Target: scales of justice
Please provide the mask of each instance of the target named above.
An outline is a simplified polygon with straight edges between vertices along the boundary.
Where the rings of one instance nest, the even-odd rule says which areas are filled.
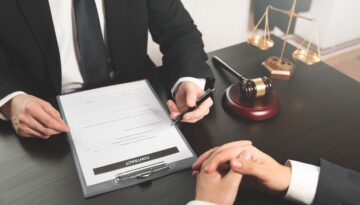
[[[287,80],[294,74],[295,66],[293,62],[286,58],[284,58],[284,53],[285,49],[288,39],[290,27],[291,27],[293,18],[298,18],[306,20],[312,23],[312,28],[309,34],[309,40],[303,40],[302,42],[293,53],[292,56],[295,60],[299,61],[308,65],[311,65],[319,62],[321,57],[318,38],[318,33],[316,29],[317,23],[315,19],[306,17],[296,13],[295,8],[297,0],[293,0],[292,6],[290,10],[285,10],[273,7],[271,5],[267,7],[263,15],[258,22],[248,37],[247,43],[263,51],[271,49],[274,45],[274,41],[271,39],[269,27],[269,12],[272,11],[279,12],[288,16],[289,16],[289,21],[286,32],[284,38],[282,47],[280,57],[276,56],[272,56],[266,59],[262,64],[271,74],[272,79],[280,79]],[[263,34],[259,34],[258,30],[259,26],[264,21],[264,27]],[[315,37],[315,44],[317,50],[311,50],[311,43]]]
[[[312,23],[312,28],[309,35],[309,39],[302,42],[291,55],[296,60],[308,65],[311,65],[319,62],[321,57],[318,38],[318,34],[316,29],[317,23],[315,19],[309,18],[296,13],[295,8],[297,0],[293,0],[290,10],[285,10],[273,7],[271,5],[267,7],[264,13],[254,28],[249,34],[247,42],[252,46],[264,51],[270,49],[274,46],[274,42],[271,38],[269,27],[269,15],[270,11],[281,12],[289,17],[289,22],[284,37],[280,56],[272,56],[267,58],[262,64],[270,73],[272,79],[276,79],[289,80],[294,73],[295,69],[294,63],[283,56],[288,39],[289,33],[293,18],[298,18],[303,19]],[[223,97],[223,106],[233,115],[250,120],[257,121],[267,120],[277,115],[280,110],[280,104],[276,93],[273,89],[271,79],[267,77],[263,77],[252,79],[248,79],[238,73],[232,68],[216,56],[212,58],[214,65],[222,68],[237,77],[239,81],[228,88]],[[258,32],[258,27],[264,21],[264,28],[263,32]],[[313,51],[311,43],[315,37],[316,49]]]

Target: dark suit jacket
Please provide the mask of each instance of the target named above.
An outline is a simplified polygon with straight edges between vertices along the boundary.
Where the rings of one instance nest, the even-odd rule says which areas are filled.
[[[325,160],[321,160],[320,165],[321,166],[319,180],[318,184],[317,191],[313,204],[318,205],[360,205],[360,173],[339,166],[329,162]],[[358,160],[356,156],[353,160]]]
[[[104,4],[108,45],[112,67],[115,73],[115,79],[135,79],[142,78],[147,73],[151,71],[154,67],[147,54],[147,37],[149,28],[155,42],[160,43],[160,48],[164,55],[163,61],[164,65],[163,70],[166,77],[168,86],[174,84],[177,79],[185,76],[212,79],[213,75],[205,62],[207,57],[203,50],[203,44],[201,38],[201,34],[196,28],[191,18],[179,0],[105,0]],[[0,0],[0,99],[17,90],[21,90],[40,97],[45,98],[61,94],[61,69],[59,52],[48,0]]]

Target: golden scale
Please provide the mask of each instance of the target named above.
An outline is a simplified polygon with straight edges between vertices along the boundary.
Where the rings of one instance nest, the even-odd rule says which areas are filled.
[[[293,0],[292,5],[290,10],[285,10],[273,7],[271,5],[266,8],[265,12],[248,37],[247,43],[261,50],[268,50],[274,46],[274,41],[271,39],[269,27],[269,12],[274,11],[282,13],[290,17],[283,43],[280,57],[274,56],[268,57],[262,64],[271,74],[271,78],[287,80],[294,74],[294,63],[284,57],[284,53],[288,38],[290,28],[294,17],[303,19],[312,22],[312,27],[308,41],[304,40],[302,42],[293,53],[292,56],[295,60],[310,65],[320,62],[320,50],[318,40],[318,34],[316,29],[317,23],[315,19],[309,18],[301,15],[295,12],[295,7],[298,0]],[[252,79],[247,79],[228,65],[218,57],[214,55],[213,60],[214,66],[219,67],[237,77],[239,81],[228,88],[226,90],[223,97],[223,104],[224,108],[234,115],[248,120],[259,121],[266,120],[274,117],[280,112],[280,104],[276,93],[272,87],[272,81],[268,77],[264,77]],[[315,37],[317,49],[315,51],[311,49],[311,42]],[[263,32],[257,32],[259,25],[265,20]]]
[[[262,64],[271,74],[271,77],[277,79],[282,79],[287,80],[293,75],[295,67],[293,63],[288,59],[284,57],[284,52],[288,39],[289,32],[292,22],[293,18],[300,18],[312,22],[312,28],[310,32],[310,36],[308,41],[304,40],[294,52],[293,51],[292,57],[297,60],[308,65],[311,65],[319,62],[321,57],[318,38],[318,33],[316,29],[317,23],[316,19],[309,18],[296,13],[295,8],[297,0],[293,0],[292,6],[290,10],[285,10],[273,7],[271,5],[267,7],[263,15],[249,35],[247,42],[251,45],[259,49],[264,51],[270,49],[274,46],[274,41],[271,39],[269,27],[269,12],[274,11],[282,13],[289,16],[289,21],[286,33],[284,37],[281,53],[280,57],[272,56],[266,59]],[[259,34],[258,29],[259,25],[265,20],[263,34]],[[311,49],[311,42],[315,37],[316,47],[317,48],[315,51]]]

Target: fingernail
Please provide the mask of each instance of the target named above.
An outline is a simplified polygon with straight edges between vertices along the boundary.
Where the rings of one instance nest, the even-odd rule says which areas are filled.
[[[232,160],[232,165],[236,168],[241,168],[242,167],[242,163],[240,161],[236,160],[234,160],[233,162]]]

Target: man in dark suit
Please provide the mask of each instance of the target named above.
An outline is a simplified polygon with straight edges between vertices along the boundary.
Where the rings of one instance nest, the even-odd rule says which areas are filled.
[[[164,56],[161,71],[165,79],[165,83],[174,96],[174,100],[169,100],[168,105],[172,117],[178,115],[181,110],[187,107],[194,106],[197,98],[203,94],[205,87],[211,87],[213,83],[213,76],[206,62],[207,57],[204,51],[200,33],[196,28],[191,18],[179,0],[27,0],[0,0],[0,118],[11,121],[13,126],[18,134],[25,137],[36,137],[47,138],[52,135],[69,131],[69,127],[63,122],[57,110],[43,100],[60,94],[109,82],[119,82],[144,78],[155,69],[147,54],[147,37],[149,29],[154,40],[160,44],[160,48]],[[209,99],[193,112],[184,116],[184,121],[195,122],[207,115],[213,101]]]
[[[255,148],[249,141],[236,141],[210,150],[200,156],[193,166],[194,175],[197,175],[196,201],[192,201],[188,205],[230,204],[234,203],[242,176],[251,176],[251,180],[260,188],[273,192],[278,193],[288,199],[304,204],[327,205],[337,204],[342,205],[358,205],[360,201],[360,173],[339,166],[322,159],[320,161],[320,167],[291,160],[284,165],[280,164],[268,155]],[[231,170],[225,175],[217,174],[220,167],[230,162]]]

